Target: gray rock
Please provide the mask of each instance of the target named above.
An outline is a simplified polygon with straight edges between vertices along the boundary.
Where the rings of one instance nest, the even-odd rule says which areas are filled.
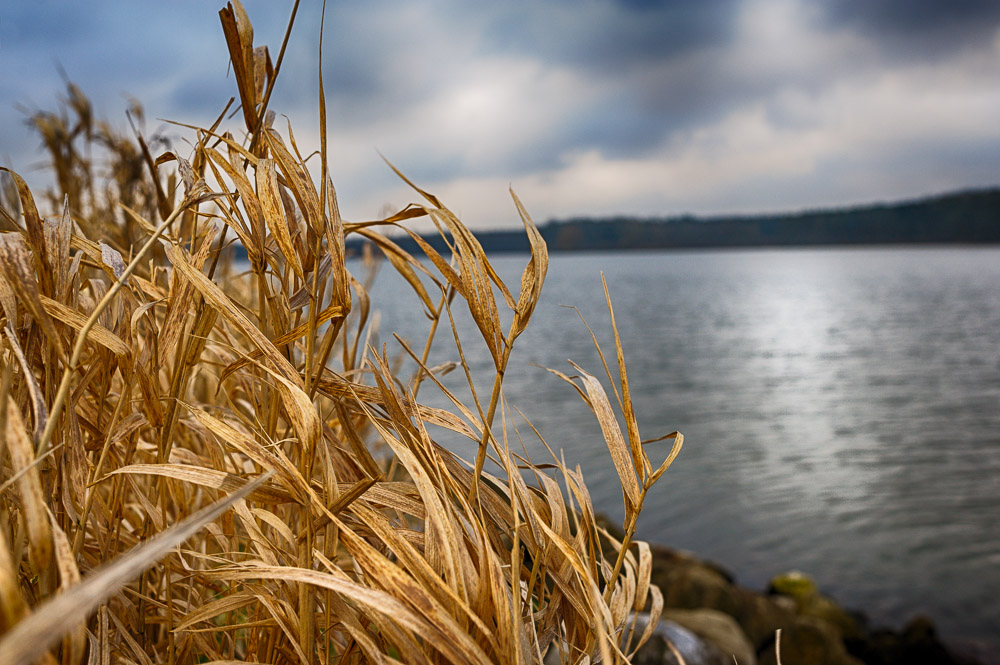
[[[666,606],[684,609],[694,609],[705,608],[714,609],[735,616],[741,607],[741,594],[724,576],[709,567],[695,564],[687,564],[671,570],[665,579],[655,580],[663,593]]]
[[[773,640],[776,630],[788,625],[793,621],[796,611],[794,600],[780,596],[765,597],[743,589],[743,603],[734,618],[739,622],[744,632],[757,650],[764,644]]]
[[[739,665],[756,665],[756,651],[739,624],[733,617],[718,611],[709,609],[685,610],[670,609],[663,612],[663,619],[675,622],[716,646],[724,654],[735,658]]]
[[[681,665],[668,645],[672,645],[681,656],[686,665],[732,665],[730,660],[716,646],[701,638],[693,632],[672,621],[661,619],[650,639],[632,658],[632,665]],[[636,632],[641,634],[648,622],[648,614],[639,614],[636,624]]]

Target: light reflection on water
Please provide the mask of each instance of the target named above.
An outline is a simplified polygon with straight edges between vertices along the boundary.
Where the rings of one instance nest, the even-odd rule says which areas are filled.
[[[919,611],[933,616],[946,636],[994,641],[1000,604],[1000,249],[874,249],[798,250],[555,255],[533,323],[518,342],[507,378],[506,396],[523,410],[556,450],[564,448],[568,462],[581,465],[598,509],[620,517],[620,491],[596,422],[572,390],[529,362],[570,372],[568,357],[599,376],[601,363],[575,311],[558,305],[576,304],[615,360],[599,272],[605,271],[626,353],[636,410],[644,439],[678,429],[687,436],[684,452],[650,497],[640,525],[641,537],[691,550],[729,566],[745,585],[762,587],[770,575],[793,567],[806,570],[843,602],[866,609],[876,621],[897,624]],[[383,309],[383,330],[406,330],[419,344],[427,323],[388,266],[376,283],[374,302]],[[501,256],[494,261],[499,273],[516,289],[526,256]],[[466,325],[467,353],[475,368],[490,367],[472,325]],[[542,447],[527,441],[533,458],[544,459]],[[420,399],[442,405],[426,387]],[[461,386],[461,376],[452,375],[448,387]],[[454,358],[443,350],[432,362]]]

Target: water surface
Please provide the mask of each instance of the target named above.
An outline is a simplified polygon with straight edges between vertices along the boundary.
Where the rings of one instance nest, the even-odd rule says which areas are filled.
[[[687,439],[682,455],[649,497],[639,528],[642,538],[690,550],[728,566],[745,585],[762,589],[771,575],[794,567],[814,575],[823,589],[846,604],[864,609],[875,622],[897,626],[916,613],[930,614],[946,637],[979,641],[1000,653],[1000,354],[1000,249],[867,248],[575,254],[553,255],[542,300],[511,361],[506,394],[572,464],[581,464],[597,508],[619,518],[622,513],[620,491],[597,425],[576,394],[555,377],[528,363],[570,371],[569,358],[598,375],[602,367],[576,311],[559,305],[576,305],[614,358],[600,274],[604,270],[622,335],[640,426],[644,439],[679,429]],[[406,329],[415,342],[428,325],[388,266],[378,280],[374,299],[383,310],[383,329]],[[516,290],[525,256],[500,256],[494,265]],[[479,369],[490,364],[473,327],[466,327],[469,359]],[[542,447],[528,440],[531,455],[543,459]],[[455,354],[442,351],[434,360],[452,359]]]

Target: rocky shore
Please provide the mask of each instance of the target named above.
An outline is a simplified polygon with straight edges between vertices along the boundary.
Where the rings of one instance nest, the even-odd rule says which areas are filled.
[[[917,615],[898,630],[871,626],[862,612],[846,609],[820,591],[807,575],[794,571],[775,576],[767,590],[755,591],[739,586],[729,572],[715,564],[663,546],[653,546],[652,582],[663,592],[665,607],[657,633],[634,659],[635,665],[673,664],[679,663],[667,645],[668,640],[681,653],[687,665],[733,665],[734,660],[740,665],[777,665],[775,635],[780,628],[780,655],[783,665],[979,665],[983,662],[973,655],[956,653],[943,643],[930,619]],[[616,530],[605,521],[603,525],[614,535]]]

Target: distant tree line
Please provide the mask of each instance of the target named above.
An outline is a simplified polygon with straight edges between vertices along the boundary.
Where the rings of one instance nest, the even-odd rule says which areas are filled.
[[[553,220],[541,225],[540,231],[551,251],[577,251],[688,248],[760,247],[889,244],[981,244],[1000,243],[1000,188],[961,192],[901,203],[868,205],[848,208],[819,210],[785,214],[698,217],[690,216],[643,218],[623,216]],[[522,230],[478,232],[477,236],[487,252],[526,252],[530,249]],[[407,237],[395,239],[406,251],[419,252],[415,242]],[[437,250],[447,250],[443,239],[436,235],[425,237]],[[355,250],[361,244],[352,241]]]

